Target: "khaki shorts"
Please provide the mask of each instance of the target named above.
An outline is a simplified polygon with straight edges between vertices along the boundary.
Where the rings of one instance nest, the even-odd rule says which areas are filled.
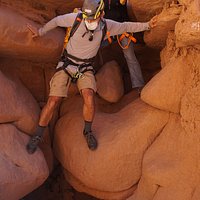
[[[49,96],[67,97],[68,92],[70,84],[71,84],[71,79],[68,74],[65,73],[64,70],[59,70],[61,71],[56,72],[52,78],[50,82],[50,92]],[[89,88],[96,92],[96,83],[95,78],[93,72],[89,71],[84,73],[83,77],[82,77],[77,80],[77,85],[80,92],[83,89]]]

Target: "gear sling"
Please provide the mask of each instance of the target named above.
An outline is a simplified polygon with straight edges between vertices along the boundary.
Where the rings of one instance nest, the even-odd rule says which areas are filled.
[[[83,74],[88,71],[92,71],[94,74],[94,70],[92,66],[94,61],[95,57],[94,57],[87,59],[78,58],[68,53],[65,47],[66,47],[67,43],[74,34],[78,28],[83,18],[83,16],[82,12],[79,12],[77,15],[69,34],[68,30],[67,31],[65,39],[63,52],[61,57],[60,61],[64,63],[62,66],[62,67],[57,68],[57,71],[63,70],[71,77],[72,81],[72,82],[76,82],[77,79],[82,77]],[[74,75],[72,75],[67,71],[67,67],[70,65],[77,66],[78,70],[77,71]],[[108,34],[107,32],[107,28],[106,21],[102,20],[103,24],[104,22],[104,27],[102,30],[102,38],[101,42],[102,42],[106,34]],[[79,62],[83,62],[83,64],[78,64],[73,62],[70,58],[74,60]]]

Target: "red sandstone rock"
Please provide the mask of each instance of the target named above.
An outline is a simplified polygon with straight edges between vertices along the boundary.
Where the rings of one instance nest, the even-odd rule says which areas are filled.
[[[113,102],[112,103],[119,101],[119,99],[123,96],[124,92],[123,82],[121,72],[119,68],[119,66],[116,61],[113,60],[105,64],[98,72],[96,76],[97,84],[97,93],[104,99],[109,102]]]
[[[32,133],[38,120],[39,110],[39,108],[36,102],[28,91],[19,81],[19,80],[14,82],[12,77],[7,78],[1,71],[0,73],[0,86],[1,90],[0,101],[0,123],[11,123],[15,125],[18,129],[28,134]]]
[[[192,50],[188,52],[190,59],[189,61],[191,70],[191,75],[189,81],[188,79],[188,84],[189,86],[185,94],[182,99],[181,104],[181,108],[180,113],[182,118],[181,121],[182,126],[188,134],[193,134],[197,135],[199,134],[200,126],[199,119],[200,121],[200,108],[199,110],[200,94],[199,92],[200,88],[200,83],[199,79],[200,65],[199,66],[200,60],[200,54],[199,50],[194,49],[190,49]]]
[[[165,48],[163,49],[162,50],[160,54],[161,60],[161,67],[163,68],[174,59],[175,59],[179,56],[178,55],[179,50],[177,48],[176,50],[175,40],[175,36],[174,31],[170,31],[169,33],[168,31],[168,37],[167,39]]]
[[[131,95],[122,103],[109,104],[105,101],[97,99],[97,113],[94,123],[94,130],[100,143],[97,152],[89,152],[82,134],[83,123],[82,114],[82,100],[76,89],[72,92],[72,96],[63,103],[61,109],[61,117],[56,126],[55,147],[56,153],[63,166],[66,178],[76,189],[104,199],[125,199],[134,194],[129,200],[199,200],[200,193],[199,184],[199,142],[198,138],[200,127],[200,111],[199,107],[200,97],[199,65],[200,61],[199,32],[198,27],[200,6],[198,0],[180,0],[179,2],[184,8],[175,28],[175,33],[169,33],[166,47],[161,54],[161,62],[163,70],[149,82],[142,92],[142,100],[147,102],[150,106],[141,101],[130,103]],[[61,50],[64,31],[56,30],[44,37],[33,41],[30,34],[26,28],[26,23],[39,23],[38,26],[42,25],[56,15],[71,11],[73,7],[80,7],[82,2],[77,0],[69,2],[62,0],[55,1],[51,0],[45,0],[39,3],[34,0],[29,0],[21,2],[9,0],[2,0],[0,11],[0,40],[1,68],[10,75],[11,71],[15,73],[39,101],[46,98],[48,91],[48,83]],[[25,148],[28,138],[23,132],[31,134],[38,118],[39,109],[32,97],[28,92],[19,82],[5,76],[0,72],[0,87],[2,92],[0,110],[0,138],[0,148],[1,169],[0,176],[0,199],[16,200],[27,194],[40,185],[44,181],[48,174],[46,163],[39,149],[34,156],[27,155]],[[139,1],[132,0],[128,2],[129,9],[134,10],[137,21],[147,21],[153,16],[160,13],[167,0]],[[173,10],[168,10],[167,17],[169,24],[157,30],[157,34],[149,33],[149,45],[164,47],[167,36],[162,34],[174,27],[176,16]],[[148,58],[152,60],[152,54],[146,52],[146,56],[140,55],[142,66],[150,71],[154,64],[149,65]],[[52,166],[52,154],[47,150],[45,154],[48,164]],[[166,13],[162,16],[163,22],[166,18]],[[179,113],[177,114],[170,113],[170,120],[168,121],[169,112]],[[115,100],[119,98],[119,93],[115,96]],[[5,63],[5,59],[13,60]],[[16,65],[17,70],[11,70]],[[108,98],[113,100],[113,95]],[[103,96],[108,92],[102,92]]]
[[[93,195],[100,198],[119,199],[119,197],[124,198],[130,195],[130,187],[132,192],[136,189],[134,186],[140,178],[142,155],[154,139],[160,132],[162,128],[166,123],[168,118],[168,114],[157,110],[139,101],[128,105],[122,110],[112,115],[98,112],[95,117],[93,129],[99,141],[99,147],[95,152],[91,152],[88,148],[82,134],[83,122],[81,112],[77,110],[72,110],[62,117],[57,123],[56,128],[55,142],[54,144],[56,155],[64,168],[70,172],[75,179],[68,178],[68,181],[77,189]],[[74,180],[78,179],[85,188],[85,189],[81,186]]]
[[[172,62],[171,62],[156,75],[145,87],[142,91],[141,95],[141,99],[145,102],[156,108],[167,111],[178,113],[180,112],[181,100],[187,89],[187,80],[189,80],[191,73],[189,62],[187,62],[187,59],[182,56],[182,57],[178,58]]]
[[[177,23],[175,29],[176,41],[176,45],[177,47],[190,46],[195,46],[200,45],[200,41],[199,37],[200,31],[200,5],[199,0],[195,0],[191,2],[193,3],[187,4],[187,5],[186,9],[185,9]]]
[[[25,146],[30,138],[22,132],[19,131],[14,125],[10,124],[0,124],[0,164],[1,162],[0,169],[0,199],[5,200],[12,200],[21,199],[21,198],[35,189],[44,182],[48,175],[48,168],[42,152],[39,150],[33,155],[29,155],[26,150]]]
[[[153,48],[156,48],[161,49],[165,47],[166,41],[168,34],[168,32],[173,30],[175,29],[175,25],[179,18],[182,8],[183,7],[178,4],[173,3],[169,5],[164,7],[163,11],[158,15],[158,19],[157,26],[150,31],[146,31],[144,35],[144,40],[147,45]]]
[[[159,14],[162,10],[164,5],[167,1],[166,0],[145,0],[141,1],[135,0],[129,0],[128,3],[128,10],[130,14],[133,10],[133,12],[135,15],[138,21],[145,22],[150,20],[154,15]],[[171,0],[168,1],[169,3]],[[130,17],[132,16],[131,14]]]
[[[15,58],[28,60],[32,60],[36,62],[51,62],[57,60],[60,56],[63,44],[64,35],[64,31],[57,29],[51,31],[44,36],[32,39],[31,32],[26,28],[27,23],[33,24],[39,27],[41,26],[27,19],[21,15],[16,12],[11,10],[4,7],[0,7],[0,27],[1,25],[0,34],[0,41],[1,39],[0,48],[0,52],[1,56],[5,56]]]
[[[197,195],[199,191],[196,189],[199,184],[200,177],[199,172],[199,142],[197,139],[197,135],[193,133],[190,134],[184,130],[181,124],[181,120],[180,115],[171,115],[169,122],[151,147],[147,152],[144,157],[143,168],[143,173],[136,192],[129,200],[154,199],[160,199],[165,200],[174,199],[179,200],[198,199]],[[195,190],[196,194],[194,199],[193,195]]]
[[[0,69],[3,73],[10,74],[15,74],[21,81],[31,93],[35,99],[39,102],[43,102],[46,100],[45,91],[45,83],[44,85],[45,79],[49,78],[44,74],[44,71],[42,67],[45,65],[41,63],[30,62],[30,61],[14,59],[2,58],[0,64]]]
[[[79,8],[82,6],[83,0],[75,0],[71,1],[61,0],[57,0],[56,2],[53,0],[44,0],[41,2],[36,1],[38,0],[27,0],[20,3],[18,1],[8,0],[1,0],[1,5],[12,9],[17,11],[19,13],[27,18],[39,23],[42,24],[46,22],[54,17],[58,14],[65,14],[69,12],[72,12],[74,8]]]
[[[29,155],[26,150],[26,145],[30,137],[23,133],[32,134],[33,130],[34,130],[38,120],[39,108],[35,100],[28,91],[20,82],[10,74],[9,78],[5,76],[1,71],[0,74],[0,86],[1,90],[0,101],[0,124],[0,164],[0,199],[5,200],[3,199],[15,200],[21,198],[35,189],[43,183],[47,177],[49,172],[43,153],[39,150],[33,155]]]

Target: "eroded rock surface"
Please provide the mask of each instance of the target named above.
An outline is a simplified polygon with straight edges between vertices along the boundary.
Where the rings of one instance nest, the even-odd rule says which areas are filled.
[[[74,84],[70,92],[70,98],[65,100],[61,107],[55,130],[55,137],[51,137],[56,155],[62,166],[66,180],[76,189],[102,199],[113,200],[171,200],[200,200],[199,149],[200,113],[200,97],[199,93],[200,81],[199,15],[200,5],[199,0],[184,0],[176,1],[166,0],[140,1],[130,0],[127,7],[133,14],[131,18],[138,21],[148,21],[155,13],[159,15],[158,26],[145,34],[145,41],[147,45],[161,52],[161,63],[162,69],[143,89],[140,100],[135,100],[137,95],[127,95],[123,98],[124,88],[118,67],[115,67],[115,78],[110,81],[104,79],[111,76],[111,69],[115,64],[108,63],[101,69],[101,73],[96,76],[100,95],[96,98],[97,110],[93,128],[99,142],[99,148],[94,152],[89,151],[82,133],[83,126],[82,109],[82,100]],[[40,111],[35,100],[19,81],[13,78],[13,74],[19,77],[38,101],[44,103],[47,97],[49,88],[48,83],[55,70],[54,67],[60,55],[65,31],[60,29],[49,32],[46,36],[32,40],[30,32],[26,29],[26,23],[36,24],[40,26],[57,15],[72,11],[72,7],[81,7],[82,1],[74,1],[68,2],[61,0],[57,1],[47,0],[39,3],[35,1],[20,1],[2,0],[0,10],[0,61],[0,69],[7,74],[0,73],[0,87],[3,95],[0,95],[0,139],[0,157],[1,161],[0,172],[0,199],[16,200],[21,198],[43,183],[48,175],[48,168],[42,152],[38,150],[32,157],[26,153],[25,146],[36,125]],[[50,171],[52,166],[52,155],[47,146],[46,152],[43,148]],[[142,63],[150,72],[153,64],[149,65],[147,58],[150,55],[143,55]],[[104,83],[108,86],[102,87]]]
[[[83,122],[79,110],[74,110],[68,113],[61,118],[59,120],[56,127],[55,146],[56,155],[64,168],[72,174],[70,175],[81,181],[80,185],[85,184],[85,193],[86,191],[100,198],[126,198],[130,193],[129,189],[132,188],[132,193],[135,189],[134,185],[138,182],[141,172],[141,163],[144,152],[160,132],[167,122],[168,118],[168,113],[162,112],[147,105],[140,101],[138,101],[127,106],[122,110],[117,113],[112,115],[99,112],[96,115],[93,128],[99,142],[99,146],[97,151],[91,152],[88,148],[82,134]],[[79,190],[81,187],[77,186],[77,182],[73,179],[69,178],[69,182]],[[157,121],[157,123],[155,123],[151,120]],[[156,126],[152,126],[153,123]],[[98,192],[95,193],[96,189]],[[159,118],[159,123],[157,120]]]
[[[180,4],[172,3],[168,5],[165,5],[162,11],[158,16],[158,20],[157,27],[156,27],[149,32],[145,32],[144,39],[146,44],[151,47],[161,49],[165,47],[166,43],[166,41],[169,31],[174,31],[176,22],[178,21],[180,14],[183,8]]]
[[[3,199],[15,200],[21,198],[35,189],[43,183],[48,176],[49,170],[45,159],[43,153],[39,150],[33,155],[29,155],[26,150],[26,145],[30,137],[26,134],[32,134],[36,124],[38,120],[39,108],[36,102],[32,96],[24,86],[16,79],[11,76],[9,78],[5,76],[1,71],[0,74],[0,86],[1,90],[0,101],[1,102],[0,107],[0,163],[0,199],[5,200]]]
[[[116,61],[111,61],[102,66],[102,67],[98,72],[96,76],[97,84],[97,92],[102,98],[111,103],[118,102],[120,98],[124,95],[124,90],[122,77],[121,72],[119,66]]]
[[[195,46],[199,46],[200,44],[199,34],[200,32],[200,5],[199,0],[195,0],[188,4],[187,5],[185,11],[184,9],[176,25],[175,33],[176,35],[176,46],[179,47]]]
[[[164,5],[168,2],[172,2],[171,0],[167,1],[168,0],[145,0],[143,1],[132,0],[128,1],[128,9],[129,13],[131,13],[133,12],[137,20],[143,22],[149,21],[154,15],[159,14],[162,10]]]

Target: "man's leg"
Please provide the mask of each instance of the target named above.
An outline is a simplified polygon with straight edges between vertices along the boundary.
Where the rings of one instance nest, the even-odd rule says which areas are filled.
[[[93,134],[91,129],[94,116],[95,110],[94,95],[94,91],[91,89],[82,89],[81,91],[81,95],[82,93],[84,103],[83,108],[83,116],[85,123],[85,125],[83,133],[86,139],[89,149],[94,150],[97,148],[97,141]]]
[[[58,106],[62,99],[62,97],[52,96],[51,95],[48,99],[47,103],[43,108],[41,112],[40,118],[39,121],[39,125],[44,127],[48,126],[49,123],[53,115],[55,108]]]
[[[27,149],[28,153],[32,154],[33,153],[36,151],[38,144],[41,140],[44,130],[50,121],[53,115],[55,109],[58,105],[63,97],[67,97],[67,93],[71,82],[71,78],[62,70],[55,73],[50,82],[50,92],[49,97],[47,103],[42,110],[41,113],[39,121],[39,123],[34,134],[27,145]]]
[[[131,42],[128,49],[124,49],[123,51],[125,59],[126,59],[127,65],[128,66],[131,79],[132,84],[132,88],[140,88],[144,86],[144,81],[143,76],[142,74],[140,65],[135,55],[134,48],[134,46],[132,42]],[[129,39],[125,38],[122,41],[122,45],[125,46],[127,44],[128,40]]]
[[[36,151],[38,145],[42,138],[43,133],[45,129],[48,125],[53,115],[55,109],[59,104],[62,98],[63,97],[50,96],[48,99],[47,103],[42,110],[41,113],[39,121],[39,125],[38,125],[34,134],[31,138],[28,144],[27,145],[27,149],[28,153],[32,154],[33,153]]]
[[[89,89],[83,89],[82,88],[81,93],[83,97],[84,102],[83,109],[83,116],[85,121],[93,121],[95,109],[94,102],[94,92],[93,90],[88,88]]]
[[[97,141],[92,132],[92,129],[91,129],[95,111],[94,95],[96,91],[96,83],[95,78],[92,72],[88,71],[89,72],[85,72],[83,77],[79,79],[78,80],[77,84],[80,92],[82,95],[84,103],[83,108],[83,116],[85,123],[83,133],[86,139],[89,149],[94,150],[97,148]]]

